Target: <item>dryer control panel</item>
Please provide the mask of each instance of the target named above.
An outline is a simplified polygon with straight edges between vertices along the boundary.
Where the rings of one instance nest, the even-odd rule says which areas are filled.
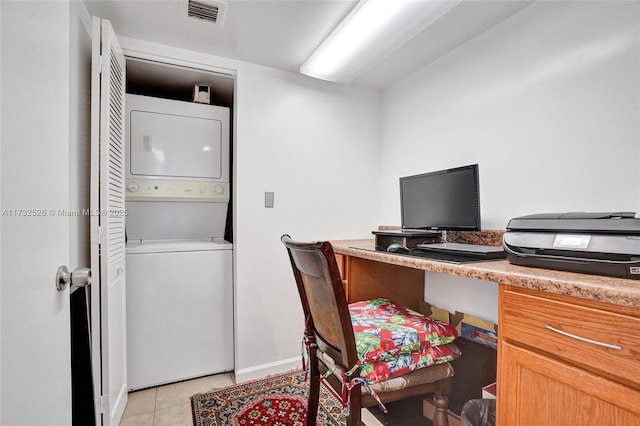
[[[229,198],[230,186],[228,182],[191,181],[180,180],[140,179],[126,179],[125,201],[179,201],[202,202],[228,202]]]

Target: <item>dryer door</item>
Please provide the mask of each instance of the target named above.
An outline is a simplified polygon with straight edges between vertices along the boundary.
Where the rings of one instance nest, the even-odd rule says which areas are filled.
[[[193,177],[217,179],[221,179],[221,121],[214,119],[182,116],[143,111],[132,111],[130,115],[131,125],[131,175],[195,178]]]

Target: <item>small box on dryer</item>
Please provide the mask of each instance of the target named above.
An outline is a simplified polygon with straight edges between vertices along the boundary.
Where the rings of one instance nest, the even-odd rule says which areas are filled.
[[[210,87],[206,85],[195,84],[194,88],[193,97],[193,102],[206,104],[210,104]]]

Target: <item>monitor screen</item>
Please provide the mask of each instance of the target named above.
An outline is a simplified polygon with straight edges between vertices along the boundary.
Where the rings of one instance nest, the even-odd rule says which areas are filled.
[[[466,166],[400,178],[402,229],[464,230],[476,231],[481,229],[480,214],[478,164]]]

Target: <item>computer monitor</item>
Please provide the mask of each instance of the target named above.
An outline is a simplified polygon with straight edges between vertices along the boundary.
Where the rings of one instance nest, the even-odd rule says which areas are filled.
[[[476,231],[481,230],[480,215],[479,184],[478,164],[471,165],[400,178],[401,212],[401,224],[403,229],[459,230]]]

